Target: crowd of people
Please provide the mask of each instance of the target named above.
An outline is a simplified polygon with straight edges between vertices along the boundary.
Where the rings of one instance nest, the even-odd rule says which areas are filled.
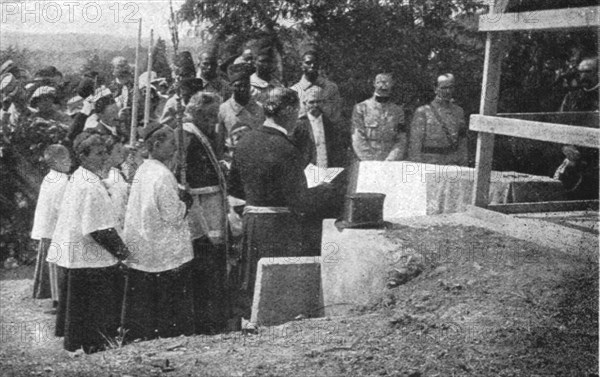
[[[65,136],[61,143],[46,146],[43,157],[50,171],[41,185],[31,238],[40,240],[34,280],[34,298],[52,298],[56,313],[56,336],[63,336],[66,350],[92,352],[104,349],[111,338],[120,337],[125,341],[231,330],[256,331],[256,325],[249,321],[258,259],[268,257],[320,256],[320,220],[340,216],[347,187],[347,175],[309,189],[305,168],[310,164],[320,168],[346,168],[356,161],[408,161],[463,166],[467,165],[467,124],[463,110],[453,100],[455,77],[449,73],[441,74],[433,86],[435,100],[417,109],[409,123],[402,106],[392,100],[393,76],[385,72],[375,75],[373,96],[355,105],[351,119],[343,119],[339,87],[321,74],[319,49],[314,45],[304,46],[301,53],[302,78],[288,89],[277,79],[274,47],[266,41],[221,65],[214,51],[203,52],[196,67],[190,52],[181,52],[175,60],[174,82],[148,71],[139,77],[139,109],[136,121],[131,122],[135,88],[131,66],[123,57],[113,60],[114,79],[104,86],[97,72],[87,72],[63,112],[61,105],[61,73],[53,66],[38,72],[32,83],[24,83],[21,69],[9,60],[0,67],[1,123],[3,132],[35,123],[63,129]],[[585,93],[595,93],[595,110],[598,106],[596,62],[596,80]],[[144,109],[146,94],[150,99],[150,109]],[[131,133],[130,124],[137,125]]]

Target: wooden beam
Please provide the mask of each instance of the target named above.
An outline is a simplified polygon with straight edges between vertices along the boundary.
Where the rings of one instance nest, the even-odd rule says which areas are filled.
[[[513,119],[491,116],[475,115],[471,115],[470,122],[470,129],[474,131],[517,137],[564,144],[570,144],[587,147],[596,148],[600,148],[600,129],[541,122]]]
[[[506,39],[503,35],[488,33],[486,41],[481,100],[480,103],[480,113],[488,115],[496,114],[499,95],[499,91],[501,70],[501,65]],[[494,141],[494,135],[491,133],[479,133],[477,141],[475,173],[475,180],[473,188],[472,203],[475,205],[485,207],[489,202],[488,198],[492,165]],[[496,5],[500,12],[507,4]]]
[[[599,211],[599,200],[584,200],[582,201],[557,201],[547,202],[525,203],[496,204],[487,206],[488,210],[494,211],[506,214],[531,213],[548,212],[580,211],[589,210]]]
[[[521,218],[496,212],[473,206],[468,206],[466,214],[471,217],[482,221],[482,224],[488,229],[512,237],[535,243],[542,246],[570,253],[574,253],[580,255],[583,253],[594,253],[596,256],[598,252],[598,236],[591,233],[563,226],[547,221],[528,218]]]
[[[568,125],[572,125],[593,128],[600,128],[600,120],[599,111],[593,112],[560,112],[538,113],[500,113],[495,116],[500,117],[535,121]]]
[[[494,146],[495,139],[494,134],[481,132],[478,133],[476,149],[475,179],[473,189],[472,204],[481,207],[486,207],[489,202],[489,191],[492,167]]]
[[[479,31],[486,32],[532,31],[571,30],[575,29],[600,27],[600,6],[593,6],[589,7],[579,7],[509,13],[503,13],[495,12],[482,15],[479,19]]]

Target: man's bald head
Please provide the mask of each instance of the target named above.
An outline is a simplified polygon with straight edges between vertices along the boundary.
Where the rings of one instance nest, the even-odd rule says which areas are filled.
[[[321,107],[323,103],[324,98],[323,97],[323,92],[321,88],[317,86],[313,86],[306,91],[305,91],[303,100],[306,111],[316,117],[322,114],[322,110]]]
[[[450,73],[446,73],[438,76],[436,84],[435,92],[437,97],[442,100],[449,101],[453,99],[454,92],[455,86],[455,79],[454,75]]]
[[[453,84],[455,83],[455,79],[454,75],[450,73],[446,73],[439,76],[438,75],[437,82],[438,87],[441,84]]]
[[[579,84],[585,89],[590,89],[598,85],[598,57],[589,57],[583,59],[578,66],[579,78]]]

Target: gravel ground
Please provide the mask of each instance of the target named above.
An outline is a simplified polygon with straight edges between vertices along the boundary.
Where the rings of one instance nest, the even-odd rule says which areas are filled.
[[[301,320],[275,327],[261,328],[258,335],[230,333],[213,336],[183,337],[136,343],[91,355],[62,351],[61,339],[53,338],[54,316],[42,313],[50,307],[50,300],[34,301],[31,296],[33,269],[29,267],[1,271],[0,311],[1,325],[0,374],[4,376],[353,376],[528,376],[598,376],[598,255],[570,255],[497,234],[481,228],[445,222],[438,219],[415,227],[389,231],[388,236],[404,247],[410,247],[422,256],[423,272],[408,282],[392,289],[385,289],[381,299],[370,307],[358,308],[352,316]]]

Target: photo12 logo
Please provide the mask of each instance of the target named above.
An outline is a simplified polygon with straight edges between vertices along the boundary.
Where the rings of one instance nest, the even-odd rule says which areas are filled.
[[[0,5],[0,19],[3,24],[19,22],[24,23],[62,23],[66,22],[71,23],[81,22],[94,23],[101,21],[111,21],[115,23],[137,23],[139,18],[139,5],[135,2],[83,1],[3,1]]]

